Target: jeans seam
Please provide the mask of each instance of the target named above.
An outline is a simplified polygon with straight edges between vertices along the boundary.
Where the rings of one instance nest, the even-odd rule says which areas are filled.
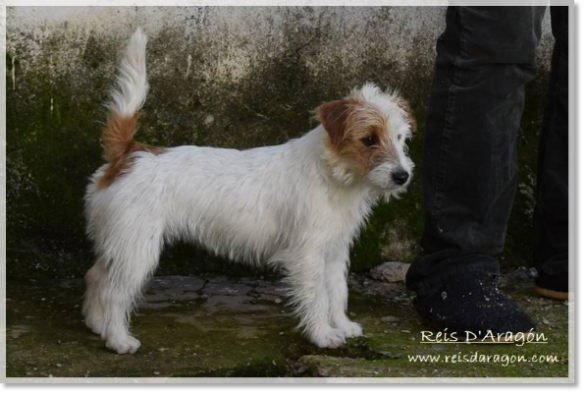
[[[454,60],[455,71],[453,75],[452,83],[449,89],[449,93],[444,127],[440,144],[440,152],[437,164],[437,179],[434,193],[433,202],[431,206],[431,216],[433,223],[437,224],[439,232],[443,232],[438,222],[439,212],[441,210],[444,197],[445,165],[445,161],[449,151],[448,147],[451,140],[452,119],[455,103],[455,93],[454,88],[460,81],[460,69]],[[460,27],[459,42],[460,52],[463,52],[466,45],[465,36],[463,28],[461,6],[458,10],[459,14],[459,29]]]

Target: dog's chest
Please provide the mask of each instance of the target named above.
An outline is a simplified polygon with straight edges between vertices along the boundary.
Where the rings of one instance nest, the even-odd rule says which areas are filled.
[[[331,229],[336,229],[342,236],[351,238],[355,237],[366,220],[371,211],[371,202],[367,195],[354,191],[345,195],[339,194],[330,200],[330,204],[329,211],[327,215],[328,224]]]

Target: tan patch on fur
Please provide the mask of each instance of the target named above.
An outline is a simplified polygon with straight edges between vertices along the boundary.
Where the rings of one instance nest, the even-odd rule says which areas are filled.
[[[338,100],[322,104],[317,110],[317,117],[329,135],[331,144],[334,146],[339,146],[345,137],[346,125],[347,119],[349,115],[353,110],[354,106],[359,103],[355,100],[349,100],[346,99],[342,100]]]
[[[109,117],[107,126],[102,135],[102,141],[104,148],[104,156],[110,165],[98,183],[98,189],[104,189],[111,185],[115,179],[128,170],[134,158],[133,153],[140,151],[145,151],[157,155],[165,152],[166,148],[152,146],[132,140],[137,129],[138,114],[126,118],[119,116],[116,112],[112,112]]]
[[[109,116],[107,125],[102,134],[102,142],[104,149],[104,155],[106,160],[111,163],[115,162],[125,155],[128,148],[132,143],[134,135],[137,132],[138,112],[131,117],[123,117],[112,111]]]
[[[139,151],[145,151],[157,155],[164,153],[166,150],[165,148],[152,146],[143,143],[132,141],[123,155],[117,160],[110,165],[98,183],[98,189],[104,189],[111,185],[115,180],[129,169],[135,157],[132,156],[133,153]]]
[[[330,137],[325,143],[328,150],[334,154],[328,160],[335,162],[342,161],[351,166],[352,172],[365,174],[382,161],[393,154],[392,143],[386,131],[386,120],[376,108],[361,101],[354,99],[350,100],[341,100],[323,104],[318,110],[318,116]],[[376,146],[365,146],[362,140],[369,136],[374,136],[377,141]]]

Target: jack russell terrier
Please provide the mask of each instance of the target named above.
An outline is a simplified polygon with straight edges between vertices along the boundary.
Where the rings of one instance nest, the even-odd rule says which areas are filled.
[[[416,126],[408,105],[396,92],[384,92],[371,83],[351,91],[347,98],[322,104],[315,112],[320,124],[303,136],[280,145],[243,150],[190,146],[166,148],[150,146],[134,140],[139,112],[146,98],[148,87],[146,71],[146,35],[139,28],[131,37],[123,53],[109,105],[109,116],[102,138],[106,163],[93,174],[85,197],[88,234],[94,244],[97,260],[86,276],[87,289],[83,307],[86,325],[106,341],[106,346],[119,354],[134,353],[141,343],[129,333],[130,315],[145,284],[156,269],[163,246],[177,240],[190,240],[221,256],[244,262],[277,265],[285,273],[291,304],[308,339],[318,347],[333,348],[341,346],[347,338],[363,335],[361,326],[346,316],[348,293],[347,280],[350,248],[376,201],[403,193],[412,177],[413,163],[407,155],[406,142]]]

